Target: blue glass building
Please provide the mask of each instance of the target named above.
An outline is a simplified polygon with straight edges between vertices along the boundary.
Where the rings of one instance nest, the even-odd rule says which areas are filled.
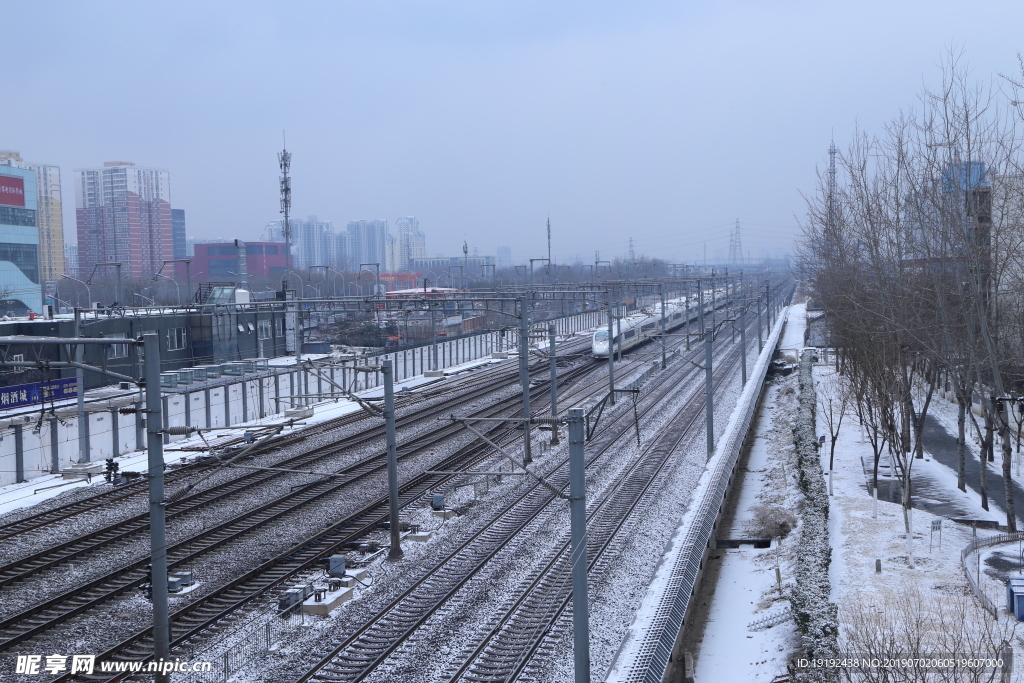
[[[30,311],[42,313],[42,291],[40,281],[39,252],[39,231],[37,225],[37,203],[36,176],[35,171],[0,165],[0,315],[25,315]]]

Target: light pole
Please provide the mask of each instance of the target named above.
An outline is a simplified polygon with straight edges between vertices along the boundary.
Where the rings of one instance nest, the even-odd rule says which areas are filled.
[[[452,268],[458,268],[460,271],[460,289],[464,289],[464,274],[462,265],[454,265],[448,267],[449,277],[450,283],[454,286],[454,279],[451,272]]]
[[[102,266],[114,266],[116,269],[116,282],[115,305],[120,305],[123,296],[122,287],[122,262],[102,262],[94,265],[93,270],[86,282],[91,282],[93,276],[94,276],[97,269]]]
[[[377,296],[379,293],[379,271],[380,263],[361,263],[359,266],[361,270],[360,273],[361,274],[363,266],[368,266],[366,265],[374,266],[375,270],[375,285],[374,289],[373,296]]]
[[[529,283],[532,285],[534,281],[534,267],[533,265],[535,261],[544,261],[550,264],[550,260],[546,258],[529,258],[530,268],[530,276]]]
[[[190,302],[193,298],[192,287],[192,276],[190,266],[191,259],[187,258],[177,259],[163,260],[161,267],[157,272],[155,276],[160,276],[164,267],[169,263],[184,263],[186,271],[187,292]],[[180,290],[179,293],[179,304],[181,303],[180,298]]]
[[[181,301],[180,288],[177,282],[172,278],[168,276],[161,275],[159,272],[154,275],[153,281],[156,281],[160,278],[166,279],[170,281],[174,284],[176,288],[178,305],[180,306],[182,302]]]
[[[61,274],[61,278],[72,280],[77,282],[81,284],[86,288],[88,300],[86,308],[93,308],[93,302],[91,296],[91,289],[87,283],[79,279],[69,276],[65,274]]]

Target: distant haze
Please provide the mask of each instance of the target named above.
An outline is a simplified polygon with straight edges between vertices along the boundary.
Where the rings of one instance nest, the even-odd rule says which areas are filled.
[[[276,156],[284,129],[293,159],[294,213],[335,222],[416,215],[427,236],[427,253],[460,254],[463,240],[484,255],[510,244],[515,261],[547,255],[545,219],[551,216],[554,254],[563,260],[624,257],[632,235],[636,252],[680,262],[727,254],[729,230],[740,218],[744,251],[756,256],[790,253],[803,203],[799,191],[812,192],[832,134],[842,148],[857,124],[874,131],[902,107],[911,106],[923,82],[935,82],[940,54],[951,45],[961,46],[979,77],[1016,71],[1024,3],[992,2],[977,6],[948,2],[643,2],[176,2],[5,2],[0,149],[18,149],[26,160],[61,165],[68,241],[75,242],[73,169],[120,159],[171,171],[172,206],[186,210],[189,236],[257,239],[268,221],[279,218]]]

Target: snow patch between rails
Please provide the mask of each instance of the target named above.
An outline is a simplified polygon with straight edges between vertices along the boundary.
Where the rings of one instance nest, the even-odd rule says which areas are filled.
[[[734,465],[748,425],[768,367],[789,313],[787,306],[782,311],[761,352],[725,429],[696,486],[689,506],[668,543],[648,590],[606,674],[605,683],[635,683],[648,680],[660,681],[670,659],[671,651],[697,581],[699,562],[703,557],[724,492],[725,484]]]

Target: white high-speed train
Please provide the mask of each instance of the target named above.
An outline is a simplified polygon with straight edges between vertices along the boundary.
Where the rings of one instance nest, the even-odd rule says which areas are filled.
[[[661,319],[660,302],[652,307],[652,312],[637,313],[620,319],[615,322],[614,351],[623,352],[652,337],[657,336],[661,330]],[[667,329],[671,329],[682,323],[684,317],[689,310],[685,297],[666,302],[665,311],[665,324]],[[608,331],[606,327],[595,332],[592,341],[592,353],[594,358],[607,358],[609,353]]]

